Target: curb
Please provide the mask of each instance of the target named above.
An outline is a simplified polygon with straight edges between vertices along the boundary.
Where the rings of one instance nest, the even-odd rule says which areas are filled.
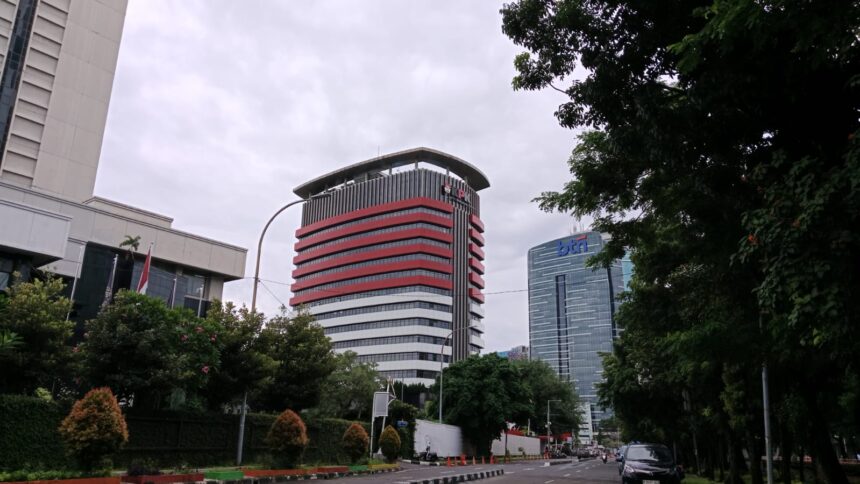
[[[256,477],[245,477],[244,479],[219,481],[215,480],[210,480],[202,481],[206,484],[271,484],[299,480],[323,480],[334,479],[351,476],[364,476],[376,474],[395,472],[400,469],[393,468],[391,469],[380,469],[357,472],[335,473],[311,473],[303,475],[287,475]]]
[[[498,470],[485,471],[441,477],[429,479],[409,481],[409,484],[445,484],[486,479],[487,478],[499,476],[504,474],[504,469],[496,469]]]
[[[415,464],[415,465],[430,466],[434,466],[438,467],[444,465],[440,462],[433,462],[414,460],[401,460],[401,462]]]

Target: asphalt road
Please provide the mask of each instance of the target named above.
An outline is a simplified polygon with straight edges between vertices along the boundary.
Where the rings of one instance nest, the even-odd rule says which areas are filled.
[[[583,461],[550,466],[544,466],[545,461],[529,461],[506,464],[456,467],[435,467],[403,464],[400,471],[363,477],[349,478],[349,482],[367,482],[397,484],[404,484],[410,481],[442,477],[504,468],[505,475],[484,479],[487,484],[506,483],[530,483],[545,484],[574,482],[579,483],[609,483],[620,484],[620,478],[617,471],[617,463],[611,461],[604,465],[600,459],[592,459]]]

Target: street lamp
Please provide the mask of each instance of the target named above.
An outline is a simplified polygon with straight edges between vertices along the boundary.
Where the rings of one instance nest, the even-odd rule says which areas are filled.
[[[328,197],[330,193],[320,193],[305,199],[295,200],[287,204],[282,207],[272,215],[265,225],[260,235],[257,251],[252,298],[251,309],[252,314],[256,312],[256,303],[258,287],[260,280],[259,276],[262,246],[264,237],[269,227],[276,217],[292,206],[314,199]],[[245,391],[243,398],[242,412],[240,418],[240,423],[237,452],[237,465],[241,465],[242,461],[245,422],[247,409],[247,391]]]
[[[547,418],[546,422],[547,430],[547,446],[549,446],[550,440],[550,403],[553,402],[562,402],[562,400],[558,399],[549,399],[551,400],[547,400]]]
[[[466,327],[457,329],[451,330],[448,335],[444,340],[440,348],[440,376],[439,399],[439,423],[442,424],[443,410],[443,402],[442,398],[443,394],[443,375],[444,367],[443,369],[444,359],[444,352],[445,342],[453,336],[454,332],[458,331],[467,330],[478,326],[476,325],[471,325]],[[453,347],[452,349],[452,357],[453,355]]]

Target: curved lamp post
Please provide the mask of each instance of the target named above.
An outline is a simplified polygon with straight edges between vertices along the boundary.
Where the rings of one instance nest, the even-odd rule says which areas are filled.
[[[439,424],[443,423],[442,419],[443,415],[443,379],[444,351],[445,343],[452,337],[455,332],[459,331],[468,330],[477,327],[477,325],[472,325],[465,327],[451,330],[448,335],[444,340],[440,348],[440,376],[439,399]],[[453,347],[452,352],[453,354]]]
[[[305,199],[295,200],[287,204],[282,207],[272,215],[265,225],[259,237],[256,259],[251,307],[251,314],[256,313],[256,303],[258,287],[260,280],[259,275],[263,240],[268,229],[277,216],[292,206],[303,203],[314,199],[327,197],[331,195],[327,193],[320,193]],[[244,433],[247,404],[247,390],[243,398],[242,412],[240,418],[240,424],[237,451],[237,465],[241,465],[242,461]]]

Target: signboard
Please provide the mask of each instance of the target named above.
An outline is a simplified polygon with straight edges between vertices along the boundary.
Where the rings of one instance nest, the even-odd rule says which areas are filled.
[[[446,183],[442,185],[442,190],[444,194],[448,196],[453,197],[466,203],[470,203],[471,199],[471,195],[465,190],[461,188],[455,190],[450,184]]]
[[[408,422],[407,421],[399,420],[396,422],[396,426],[399,428],[405,428],[408,424]]]
[[[575,238],[568,241],[569,242],[558,241],[557,248],[557,256],[561,257],[566,255],[584,253],[588,251],[588,246],[587,235],[583,234]]]
[[[391,397],[389,393],[385,391],[381,392],[375,392],[374,394],[373,401],[372,418],[381,417],[388,417],[388,406],[391,400]]]

